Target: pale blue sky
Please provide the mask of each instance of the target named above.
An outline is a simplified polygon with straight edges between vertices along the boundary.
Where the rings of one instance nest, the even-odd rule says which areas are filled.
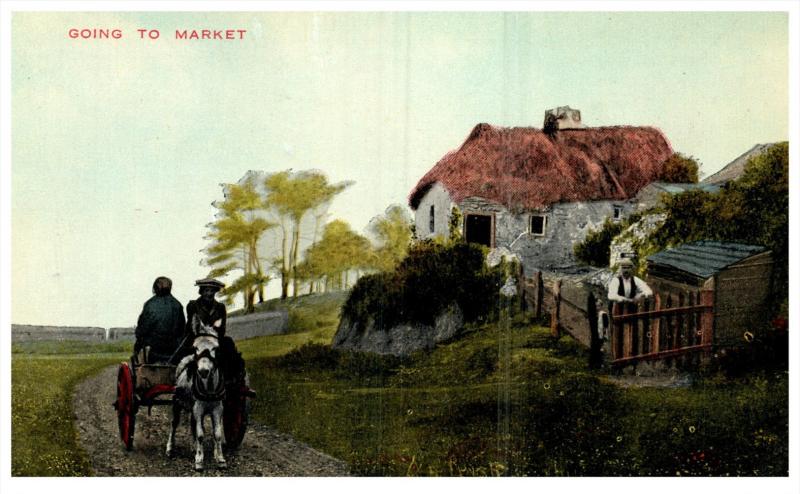
[[[333,181],[350,180],[357,182],[332,204],[331,218],[344,218],[359,232],[391,203],[404,203],[415,182],[446,152],[459,146],[475,123],[541,127],[545,109],[566,105],[580,109],[586,125],[650,125],[662,129],[676,151],[695,156],[708,176],[757,143],[788,139],[788,15],[779,13],[250,13],[228,14],[206,13],[15,13],[12,22],[12,322],[69,325],[132,326],[155,276],[164,274],[174,279],[176,296],[184,303],[197,295],[192,282],[208,272],[200,263],[206,224],[213,219],[212,200],[221,199],[220,183],[237,181],[247,170],[323,169]],[[174,29],[248,29],[244,41],[175,41]],[[122,28],[121,40],[70,40],[66,33],[72,27]],[[160,28],[160,40],[139,40],[136,28]]]

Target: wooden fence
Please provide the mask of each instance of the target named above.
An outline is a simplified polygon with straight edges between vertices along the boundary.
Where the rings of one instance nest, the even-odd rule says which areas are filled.
[[[539,270],[531,277],[522,277],[522,307],[523,311],[530,311],[533,317],[537,318],[541,317],[543,308],[544,288],[542,274]]]
[[[655,294],[652,309],[648,300],[641,304],[621,303],[613,304],[610,324],[611,328],[610,341],[611,345],[612,365],[619,366],[649,360],[655,360],[678,356],[698,351],[710,351],[713,340],[713,290],[702,290],[695,293],[672,295],[666,295],[662,303],[662,295]]]
[[[612,365],[619,366],[650,360],[665,359],[711,349],[714,333],[714,287],[693,292],[655,295],[652,299],[636,304],[614,304],[608,308],[605,292],[569,279],[550,279],[545,283],[541,272],[536,272],[530,277],[522,277],[522,308],[536,318],[549,313],[551,334],[556,337],[565,332],[590,349],[590,366],[595,367],[601,365],[604,344],[603,329],[600,325],[600,312],[610,309],[607,320],[609,333],[607,349]]]
[[[531,314],[533,318],[538,318],[544,314],[549,314],[551,331],[552,335],[557,337],[563,332],[567,332],[577,340],[588,347],[592,341],[592,325],[596,326],[597,315],[595,298],[588,286],[566,279],[551,279],[545,283],[541,272],[534,272],[533,276],[523,278],[522,289],[523,295],[522,299],[523,309]]]

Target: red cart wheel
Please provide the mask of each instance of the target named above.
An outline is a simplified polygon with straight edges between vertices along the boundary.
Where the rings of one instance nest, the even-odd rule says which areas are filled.
[[[119,367],[117,382],[117,400],[115,404],[117,411],[119,430],[120,436],[127,450],[131,450],[133,446],[133,441],[135,426],[136,403],[135,405],[133,375],[127,362],[122,362]]]
[[[248,418],[249,406],[248,397],[251,393],[247,387],[243,385],[235,385],[226,391],[226,396],[223,411],[223,423],[225,438],[225,444],[228,449],[235,449],[239,447],[244,438],[248,423]]]

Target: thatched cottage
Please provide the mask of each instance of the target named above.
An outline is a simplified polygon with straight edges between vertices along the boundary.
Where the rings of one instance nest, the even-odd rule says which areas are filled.
[[[579,111],[565,106],[546,112],[543,129],[523,127],[505,128],[482,123],[475,126],[463,144],[457,149],[448,153],[421,178],[410,194],[409,203],[415,214],[416,233],[421,238],[449,235],[451,210],[456,206],[463,217],[459,227],[467,241],[486,245],[491,248],[506,247],[521,259],[526,270],[559,268],[574,264],[573,245],[583,240],[590,229],[598,229],[607,218],[622,219],[633,211],[636,206],[631,201],[642,188],[664,176],[664,163],[673,153],[670,144],[660,130],[652,127],[615,126],[609,127],[587,127],[582,124]]]

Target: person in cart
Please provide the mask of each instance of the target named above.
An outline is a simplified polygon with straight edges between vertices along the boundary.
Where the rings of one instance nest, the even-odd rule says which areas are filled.
[[[195,300],[190,301],[186,308],[186,335],[193,333],[192,323],[193,319],[196,314],[201,322],[214,327],[218,334],[220,342],[218,360],[227,384],[240,383],[244,378],[244,362],[232,338],[226,335],[226,327],[227,317],[225,305],[215,300],[217,293],[225,287],[223,283],[215,279],[208,278],[195,281],[200,296]]]
[[[172,282],[168,277],[161,276],[155,279],[152,288],[153,296],[145,302],[141,313],[138,319],[135,331],[134,358],[139,360],[138,353],[143,350],[143,363],[173,363],[169,361],[174,356],[184,335],[185,320],[182,304],[171,295]]]

